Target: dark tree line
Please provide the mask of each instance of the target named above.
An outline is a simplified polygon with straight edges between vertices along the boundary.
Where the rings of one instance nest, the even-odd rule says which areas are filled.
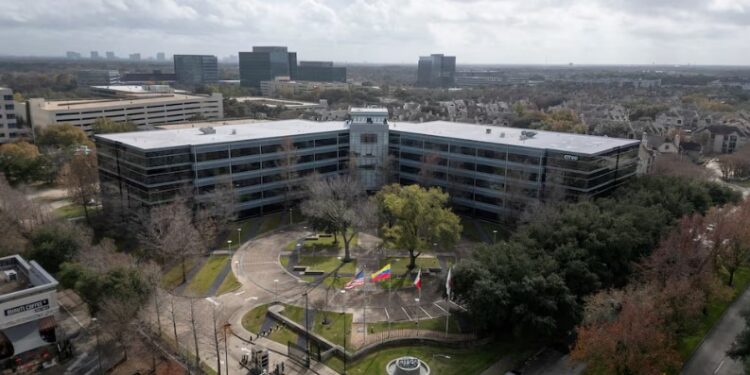
[[[479,329],[491,334],[502,335],[511,332],[517,335],[531,335],[535,337],[559,338],[570,332],[580,320],[583,309],[583,298],[603,289],[624,287],[634,271],[632,265],[656,248],[660,240],[681,217],[697,212],[703,214],[713,206],[739,201],[737,194],[716,184],[666,176],[644,176],[615,191],[610,197],[588,201],[544,206],[529,214],[513,236],[509,240],[480,249],[471,259],[460,262],[455,269],[454,290],[456,298],[467,306],[470,314]]]

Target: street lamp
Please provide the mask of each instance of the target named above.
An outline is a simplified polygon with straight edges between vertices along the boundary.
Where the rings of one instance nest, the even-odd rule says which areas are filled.
[[[274,279],[273,282],[274,280],[275,291],[275,295],[278,302],[279,297],[278,294],[278,279]]]
[[[414,309],[416,310],[417,320],[417,336],[419,336],[419,308],[420,298],[415,298],[416,306],[418,308]]]
[[[237,240],[238,248],[241,243],[241,236],[242,228],[240,227],[241,228],[237,228],[238,236],[238,242]]]
[[[291,208],[289,208],[289,219],[290,217],[289,222],[290,220],[289,224],[292,225],[293,223],[293,209]]]
[[[497,230],[493,230],[493,244],[496,243],[497,234]]]
[[[228,248],[228,249],[231,253],[231,248],[232,240],[227,240]]]
[[[344,327],[343,334],[343,366],[344,364],[343,374],[346,375],[347,367],[346,344],[347,329],[346,322],[346,315],[345,298],[346,292],[343,288],[340,292],[342,295],[342,319]]]
[[[103,373],[102,369],[101,356],[100,345],[98,328],[98,321],[95,317],[91,319],[92,324],[94,325],[94,329],[96,341],[96,349],[97,353],[98,371],[101,375]]]

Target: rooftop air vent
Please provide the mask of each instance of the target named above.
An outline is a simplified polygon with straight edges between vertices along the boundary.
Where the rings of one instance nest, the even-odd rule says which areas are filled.
[[[486,134],[491,134],[491,128],[486,128]]]
[[[236,129],[232,129],[231,133],[232,135],[236,135],[237,133]]]
[[[533,131],[522,131],[520,137],[521,140],[530,139],[528,138],[533,138],[537,133]]]
[[[505,136],[505,132],[501,132],[500,134],[500,138],[504,138]]]
[[[208,126],[210,127],[205,127],[199,128],[200,132],[205,135],[210,134],[215,134],[216,132],[216,130],[212,127]]]

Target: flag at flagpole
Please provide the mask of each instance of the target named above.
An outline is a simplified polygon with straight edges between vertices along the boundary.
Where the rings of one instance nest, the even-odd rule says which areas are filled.
[[[415,287],[421,291],[422,284],[421,275],[421,267],[413,283]]]
[[[356,272],[355,276],[348,282],[345,285],[345,289],[352,289],[356,287],[363,286],[365,283],[365,275],[364,270],[359,270],[361,271]]]
[[[389,263],[375,273],[371,274],[371,281],[373,282],[377,282],[382,280],[389,279],[391,275],[391,264]]]
[[[446,288],[447,299],[449,300],[451,299],[452,279],[451,273],[452,269],[452,267],[450,267],[448,272],[446,280],[445,288]]]

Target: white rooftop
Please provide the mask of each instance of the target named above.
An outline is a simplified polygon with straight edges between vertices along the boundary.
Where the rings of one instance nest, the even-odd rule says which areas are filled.
[[[361,107],[357,108],[352,108],[348,111],[353,114],[375,114],[388,115],[388,109],[384,107]]]
[[[330,122],[318,122],[294,119],[294,120],[256,122],[250,120],[246,123],[214,127],[215,134],[203,134],[199,128],[191,128],[145,131],[96,135],[96,137],[122,143],[139,149],[146,150],[193,145],[204,145],[216,143],[225,143],[257,139],[281,137],[332,131],[348,130],[344,121]]]
[[[555,150],[583,154],[596,154],[623,146],[637,144],[640,140],[635,140],[597,136],[505,127],[441,121],[434,121],[421,123],[390,122],[390,129],[396,131],[484,142],[524,147]],[[536,133],[533,137],[522,139],[523,131]],[[490,129],[489,135],[486,130]]]
[[[389,122],[390,130],[402,132],[508,145],[585,154],[598,154],[618,147],[637,144],[638,140],[625,139],[514,128],[440,121],[421,123]],[[333,131],[344,131],[349,129],[344,121],[319,122],[295,119],[291,120],[256,122],[252,120],[242,123],[214,127],[215,134],[203,134],[198,127],[97,135],[96,137],[122,143],[139,149],[146,150],[183,146],[235,142],[255,139],[272,138]],[[534,131],[536,135],[522,140],[523,131]],[[492,130],[487,135],[487,129]]]

